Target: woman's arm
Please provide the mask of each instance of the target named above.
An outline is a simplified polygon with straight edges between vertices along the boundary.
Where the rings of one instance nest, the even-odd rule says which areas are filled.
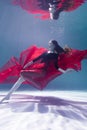
[[[29,62],[23,67],[24,69],[28,67],[37,61],[43,58],[46,54],[46,52],[44,53],[33,60]]]
[[[59,53],[66,53],[66,52],[62,47],[58,45],[58,49]]]

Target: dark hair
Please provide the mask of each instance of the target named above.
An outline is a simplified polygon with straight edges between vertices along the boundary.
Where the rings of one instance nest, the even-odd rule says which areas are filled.
[[[60,46],[56,40],[53,40],[49,41],[49,43],[54,45],[55,46],[54,50],[58,53],[59,53],[63,52],[63,48]]]
[[[59,18],[59,13],[61,12],[56,11],[53,15],[53,19],[56,20]]]
[[[57,52],[57,49],[59,46],[57,41],[56,40],[52,40],[50,41],[49,42],[49,43],[55,45],[55,48],[54,48]]]
[[[55,45],[55,48],[58,44],[59,43],[55,40],[52,40],[48,42],[51,43]]]

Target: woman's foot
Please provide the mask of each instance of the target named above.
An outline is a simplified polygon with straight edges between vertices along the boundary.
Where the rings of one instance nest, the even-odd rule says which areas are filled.
[[[1,103],[6,100],[9,100],[10,99],[10,95],[8,95],[4,97],[0,102]]]

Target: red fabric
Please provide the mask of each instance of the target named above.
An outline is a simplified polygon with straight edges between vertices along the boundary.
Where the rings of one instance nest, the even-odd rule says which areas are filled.
[[[61,2],[58,6],[58,8],[60,8],[64,7],[64,11],[72,11],[76,9],[83,4],[86,0],[61,0]]]
[[[25,1],[21,0],[12,0],[14,5],[19,5],[20,6],[25,10],[30,13],[35,14],[39,14],[42,16],[36,16],[42,19],[46,19],[50,18],[50,15],[48,11],[43,10],[42,11],[38,5],[38,1],[36,0],[23,0]]]
[[[41,9],[40,8],[38,4],[39,3],[38,0],[12,0],[14,5],[19,5],[20,6],[25,10],[30,13],[35,14],[39,14],[42,16],[36,16],[41,18],[43,19],[47,19],[50,18],[50,15],[47,9],[46,11]],[[63,11],[72,11],[76,9],[83,4],[86,0],[61,0],[61,1],[58,5],[58,9],[64,8],[63,9]]]
[[[45,69],[47,70],[45,75],[43,76],[45,77],[41,77],[35,78],[33,80],[34,83],[39,83],[39,86],[38,87],[36,86],[32,83],[26,82],[40,89],[42,89],[52,80],[58,76],[62,74],[62,73],[57,70],[56,69],[52,63],[54,62],[52,62],[50,63],[49,68],[45,68],[45,63],[40,63],[38,62],[32,65],[24,70],[23,69],[23,66],[29,62],[30,61],[42,54],[43,52],[48,51],[44,48],[39,48],[35,46],[32,46],[30,47],[21,53],[19,59],[15,58],[16,57],[12,57],[1,69],[0,67],[0,83],[12,83],[16,81],[20,76],[20,71],[23,70],[24,71],[22,72],[29,71],[37,72],[37,74],[43,73],[44,68]],[[81,61],[85,58],[87,58],[87,50],[82,50],[84,51],[78,50],[71,49],[73,50],[70,53],[66,54],[62,54],[58,59],[58,61],[59,67],[65,70],[68,68],[71,68],[77,71],[81,70]]]

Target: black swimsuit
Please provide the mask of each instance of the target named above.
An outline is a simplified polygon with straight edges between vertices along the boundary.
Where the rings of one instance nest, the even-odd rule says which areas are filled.
[[[32,61],[35,62],[38,60],[40,60],[40,63],[45,63],[49,68],[49,64],[50,62],[54,62],[54,65],[57,70],[58,68],[58,55],[60,54],[54,53],[50,53],[46,52],[44,53]]]
[[[51,53],[46,52],[41,55],[33,60],[33,62],[37,62],[35,61],[40,60],[40,63],[46,63],[46,66],[49,67],[49,65],[52,61],[53,62],[56,69],[60,68],[58,66],[58,58],[59,54],[64,53],[65,53],[64,49],[59,45],[57,45],[57,53],[52,52],[54,53],[50,52]]]

